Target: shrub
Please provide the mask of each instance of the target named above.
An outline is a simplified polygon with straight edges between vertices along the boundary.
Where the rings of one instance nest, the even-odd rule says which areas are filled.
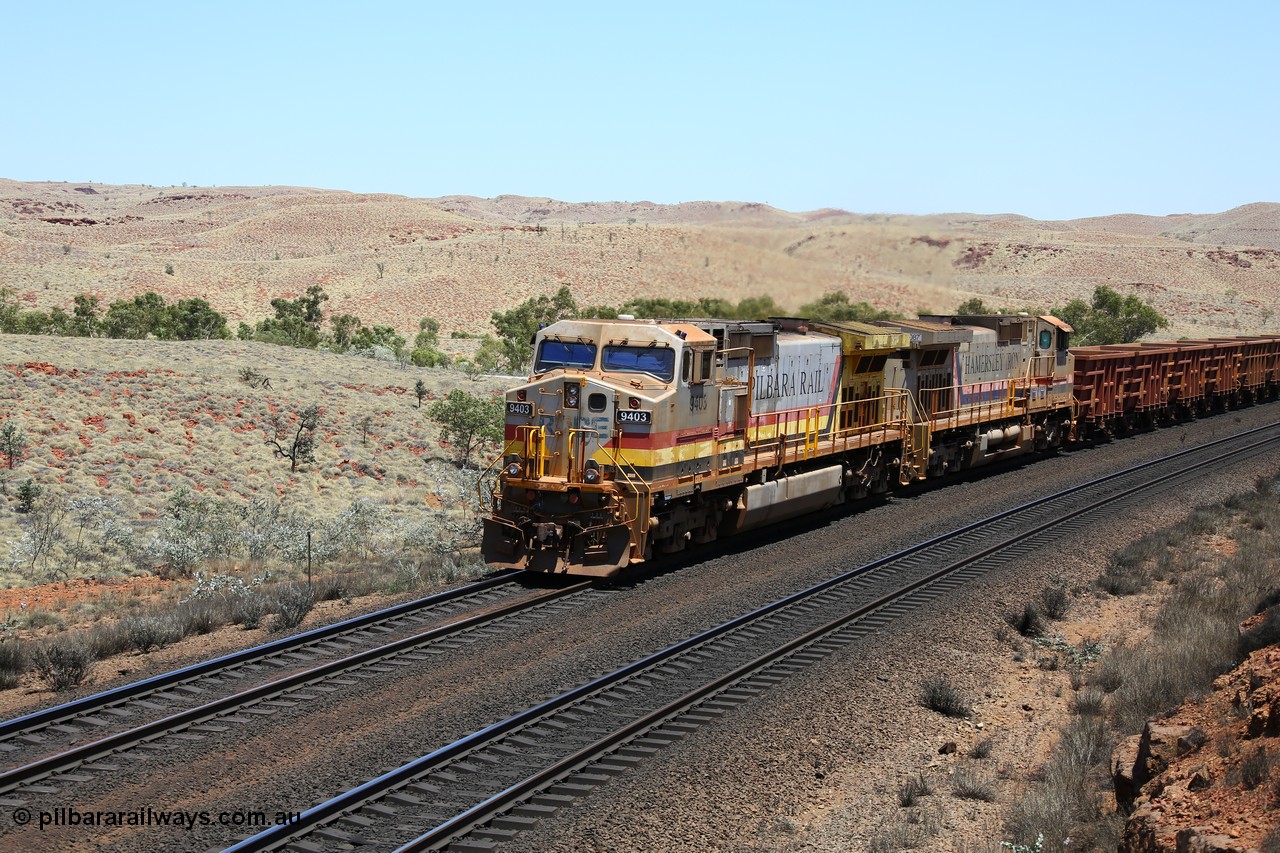
[[[1046,627],[1044,618],[1036,604],[1028,601],[1020,611],[1013,611],[1005,616],[1006,622],[1020,634],[1026,637],[1039,637],[1045,635]]]
[[[898,786],[898,801],[901,806],[908,807],[915,806],[919,799],[932,793],[932,788],[923,774],[919,773],[909,777]]]
[[[314,606],[315,600],[311,589],[303,584],[289,584],[277,590],[273,598],[276,614],[272,624],[272,630],[277,632],[291,629],[299,625]]]
[[[152,615],[128,616],[120,622],[120,628],[128,643],[128,647],[135,648],[144,653],[174,643],[182,638],[181,628],[175,620],[166,616]]]
[[[935,676],[925,681],[922,686],[920,699],[920,703],[925,707],[950,717],[965,717],[971,712],[971,705],[961,692],[955,688],[945,676]]]
[[[247,591],[234,596],[231,602],[231,620],[250,630],[258,628],[261,624],[262,620],[271,610],[271,601],[264,595],[255,591]]]
[[[92,670],[95,659],[94,653],[83,637],[61,637],[39,643],[31,653],[33,668],[51,689],[61,692],[78,686],[83,683]]]
[[[1116,562],[1113,561],[1097,582],[1097,586],[1113,596],[1125,596],[1135,594],[1146,588],[1150,581],[1149,575],[1140,565]]]
[[[1104,715],[1106,710],[1106,692],[1098,686],[1091,686],[1082,689],[1075,694],[1073,701],[1073,710],[1076,715],[1084,717]]]
[[[1257,650],[1280,642],[1280,607],[1274,606],[1268,610],[1265,618],[1262,622],[1251,629],[1241,634],[1239,644],[1239,655],[1243,657]]]
[[[1063,618],[1067,613],[1070,607],[1070,596],[1064,585],[1052,584],[1045,587],[1041,592],[1039,598],[1040,608],[1049,619],[1057,620]]]
[[[1266,752],[1265,746],[1259,745],[1255,751],[1244,759],[1240,766],[1240,773],[1241,783],[1246,790],[1253,790],[1269,780],[1271,773],[1271,761]]]
[[[202,597],[189,599],[181,603],[175,610],[173,615],[178,625],[182,637],[209,633],[227,622],[228,616],[225,609],[219,606],[217,600]]]
[[[997,797],[997,792],[994,784],[989,778],[965,766],[960,766],[955,772],[952,779],[953,793],[959,798],[993,802]]]
[[[96,660],[100,660],[128,651],[136,646],[132,644],[123,621],[112,625],[99,625],[89,632],[85,638]]]
[[[990,756],[994,749],[995,741],[993,737],[987,737],[976,742],[970,752],[971,757],[977,759],[984,759]]]
[[[27,669],[27,657],[25,649],[21,642],[16,639],[0,640],[0,689],[10,689],[17,686],[20,677]]]

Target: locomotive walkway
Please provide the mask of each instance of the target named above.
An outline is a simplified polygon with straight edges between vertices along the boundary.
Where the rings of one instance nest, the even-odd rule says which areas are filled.
[[[487,850],[734,708],[858,638],[873,634],[904,614],[938,603],[966,582],[1045,547],[1054,540],[1201,475],[1215,465],[1239,462],[1275,448],[1280,439],[1280,424],[1273,424],[1130,468],[1029,503],[852,570],[673,645],[461,739],[304,812],[297,822],[265,831],[230,848],[231,852],[288,849],[317,853],[327,850]]]

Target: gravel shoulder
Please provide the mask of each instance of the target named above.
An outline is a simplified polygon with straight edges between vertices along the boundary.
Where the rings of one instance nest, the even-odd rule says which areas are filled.
[[[1010,644],[995,637],[1004,611],[1034,595],[1050,574],[1065,574],[1081,584],[1097,573],[1110,550],[1207,502],[1248,487],[1259,470],[1219,473],[1131,518],[1119,519],[1104,537],[1095,533],[1044,559],[1012,567],[984,584],[972,586],[945,617],[904,621],[888,632],[837,655],[740,709],[511,845],[511,849],[546,850],[867,849],[873,835],[898,816],[894,793],[901,774],[921,769],[940,774],[961,758],[937,756],[940,742],[957,741],[962,757],[977,735],[976,722],[998,736],[992,755],[981,764],[998,778],[1002,797],[993,805],[959,800],[940,817],[953,839],[979,838],[996,830],[1015,775],[1031,768],[1047,748],[1055,719],[1045,700],[1022,701],[1024,686],[1050,687],[1065,676],[1013,661]],[[529,635],[480,639],[463,652],[380,675],[199,741],[167,742],[100,778],[30,798],[31,808],[173,809],[297,811],[571,686],[825,577],[1037,496],[1182,447],[1273,420],[1280,413],[1264,407],[1071,453],[976,480],[905,497],[846,516],[816,518],[783,540],[751,540],[636,584],[594,595]],[[225,845],[244,833],[215,826],[181,831],[126,827],[92,834],[96,850],[184,850]],[[956,723],[916,708],[913,698],[921,677],[942,670],[979,702],[973,723]],[[90,836],[84,826],[35,834],[0,826],[0,844],[35,850],[81,848]],[[1079,611],[1107,605],[1080,600]]]

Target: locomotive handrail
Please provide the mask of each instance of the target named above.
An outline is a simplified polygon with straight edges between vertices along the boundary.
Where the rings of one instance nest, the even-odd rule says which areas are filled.
[[[631,462],[622,453],[622,449],[620,445],[623,433],[620,429],[617,433],[618,441],[618,453],[616,454],[604,444],[598,444],[599,449],[607,455],[613,463],[615,472],[620,473],[635,496],[636,510],[633,523],[640,522],[640,528],[636,531],[639,536],[646,534],[649,528],[649,512],[641,512],[640,494],[645,496],[645,506],[648,506],[648,500],[651,495],[651,488]],[[635,477],[634,481],[627,471],[628,466]]]
[[[488,476],[499,462],[505,460],[508,454],[516,443],[515,439],[505,441],[503,449],[480,474],[476,484],[478,498],[481,504],[485,503],[484,490]],[[496,485],[489,487],[489,501],[496,511],[497,492]]]

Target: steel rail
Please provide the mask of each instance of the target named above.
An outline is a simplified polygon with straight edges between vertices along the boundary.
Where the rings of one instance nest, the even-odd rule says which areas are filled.
[[[512,582],[515,571],[507,571],[474,583],[352,618],[204,661],[4,721],[0,723],[0,741],[28,733],[32,730],[62,723],[189,680],[214,674],[221,670],[253,662],[361,629],[423,609],[443,604]]]
[[[8,792],[48,776],[190,727],[210,719],[214,719],[296,688],[326,679],[417,648],[456,634],[566,597],[593,586],[591,581],[584,581],[490,611],[433,628],[369,649],[276,679],[204,704],[187,709],[0,773],[0,793]]]
[[[511,733],[530,728],[553,713],[586,702],[591,696],[722,636],[868,573],[1017,515],[1140,472],[1273,430],[1280,424],[1272,424],[1139,464],[1074,486],[967,525],[826,580],[698,634],[490,726],[304,811],[295,823],[269,829],[227,848],[228,853],[280,849],[311,831],[319,829],[416,780]],[[774,662],[799,654],[836,630],[939,583],[943,578],[1008,548],[1015,542],[1057,526],[1123,498],[1238,455],[1254,451],[1279,439],[1280,435],[1272,435],[1093,501],[1073,513],[1056,516],[1034,527],[954,562],[788,642],[668,703],[447,820],[402,848],[408,851],[438,847],[463,836],[529,796],[580,770],[609,750],[687,709]]]
[[[1062,517],[1046,522],[956,561],[808,632],[707,683],[663,707],[655,710],[629,724],[606,735],[592,744],[495,795],[397,849],[396,853],[415,853],[442,848],[536,793],[582,769],[610,753],[617,747],[688,711],[701,702],[766,669],[770,666],[805,649],[836,631],[982,560],[1008,548],[1018,540],[1042,533],[1121,499],[1154,487],[1253,448],[1244,448],[1176,471],[1090,503]],[[1260,443],[1275,441],[1273,437]]]

